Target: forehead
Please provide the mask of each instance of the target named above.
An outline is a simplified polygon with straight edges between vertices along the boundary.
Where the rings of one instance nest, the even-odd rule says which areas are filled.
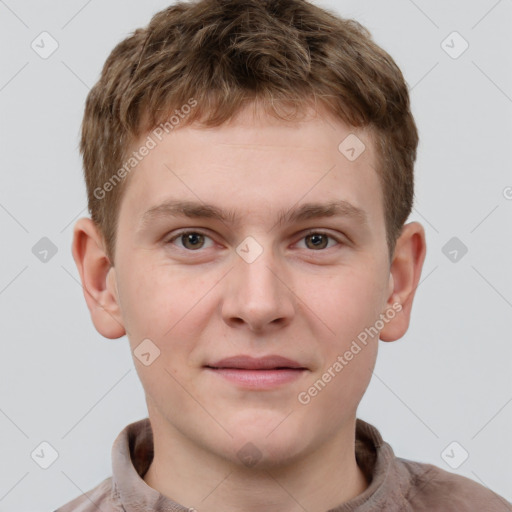
[[[135,149],[150,137],[155,145],[138,164],[132,173],[122,201],[122,209],[129,210],[131,219],[138,222],[147,217],[147,212],[170,200],[190,200],[223,208],[235,215],[237,207],[260,214],[262,209],[269,213],[272,205],[276,205],[275,211],[283,220],[283,210],[308,202],[317,204],[343,200],[363,212],[369,220],[383,218],[383,200],[376,168],[376,157],[372,135],[369,130],[357,130],[322,113],[311,113],[301,120],[284,121],[248,107],[230,121],[218,127],[208,128],[196,125],[187,125],[165,133],[153,131],[143,137],[134,145]]]

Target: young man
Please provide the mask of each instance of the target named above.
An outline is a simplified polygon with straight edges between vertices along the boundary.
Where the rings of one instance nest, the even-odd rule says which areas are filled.
[[[406,224],[413,202],[413,169],[418,138],[404,78],[396,65],[357,22],[339,18],[302,0],[204,0],[170,6],[114,49],[86,103],[81,144],[91,217],[75,225],[73,251],[94,325],[103,336],[114,339],[127,335],[146,397],[149,417],[127,426],[113,443],[113,475],[58,511],[188,511],[229,512],[265,510],[323,512],[328,511],[512,511],[506,501],[475,482],[432,466],[396,458],[374,427],[356,418],[357,407],[371,379],[379,340],[396,341],[406,333],[426,251],[424,229],[416,222]]]

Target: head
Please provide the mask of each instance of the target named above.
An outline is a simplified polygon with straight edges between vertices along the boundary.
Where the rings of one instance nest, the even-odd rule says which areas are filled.
[[[391,342],[406,333],[413,299],[425,255],[424,232],[418,223],[405,224],[413,204],[413,169],[418,138],[404,78],[393,60],[356,21],[342,19],[303,0],[207,0],[191,3],[178,3],[155,15],[148,26],[133,33],[113,50],[86,101],[81,143],[91,219],[81,219],[75,226],[73,250],[94,324],[103,336],[116,339],[127,333],[155,426],[235,461],[237,450],[249,440],[259,447],[265,461],[290,460],[316,448],[355,418],[357,406],[371,378],[379,338]],[[292,381],[269,389],[246,389],[211,371],[217,360],[236,355],[279,355],[299,363],[303,370]],[[139,346],[150,355],[141,360]]]

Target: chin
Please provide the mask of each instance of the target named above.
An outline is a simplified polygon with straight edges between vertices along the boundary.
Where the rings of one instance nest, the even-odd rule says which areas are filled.
[[[243,468],[253,471],[265,471],[279,469],[293,464],[300,455],[301,451],[297,446],[281,445],[277,446],[268,442],[264,443],[264,439],[260,442],[247,442],[240,447],[236,446],[233,453],[232,462]]]
[[[233,438],[230,442],[232,446],[232,450],[235,458],[233,462],[252,468],[264,470],[293,463],[302,454],[307,450],[307,443],[298,428],[292,428],[292,425],[284,425],[289,420],[282,417],[278,419],[274,416],[272,423],[255,421],[250,425],[244,425],[232,430]]]
[[[259,443],[266,445],[271,445],[277,442],[285,444],[297,434],[297,430],[292,417],[288,418],[283,413],[270,410],[258,411],[245,411],[237,414],[225,423],[226,429],[230,432],[237,444],[243,444],[248,442]]]

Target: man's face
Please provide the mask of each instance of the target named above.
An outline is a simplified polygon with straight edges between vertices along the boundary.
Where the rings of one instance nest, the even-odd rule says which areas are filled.
[[[337,121],[311,117],[301,122],[288,123],[263,115],[256,119],[248,108],[233,123],[210,129],[189,126],[169,132],[133,170],[121,204],[114,273],[123,324],[128,333],[131,349],[140,355],[139,344],[144,341],[146,365],[134,359],[148,402],[148,409],[154,427],[205,451],[236,461],[238,450],[250,442],[263,463],[289,462],[335,440],[339,432],[352,427],[359,402],[368,385],[376,359],[378,336],[373,337],[349,360],[339,361],[364,329],[372,326],[386,310],[391,288],[382,196],[373,146],[368,137]],[[222,359],[238,356],[253,357],[280,356],[295,362],[300,369],[276,369],[285,363],[274,364],[274,370],[249,370],[247,362],[217,363]],[[351,133],[357,133],[367,148],[353,162],[351,150],[339,151],[339,144]],[[346,201],[334,216],[321,215],[321,208],[302,209],[307,205],[325,206]],[[190,202],[190,216],[173,212],[171,202]],[[224,220],[207,215],[210,206],[225,213]],[[161,353],[155,360],[155,345]],[[317,383],[317,392],[308,390]]]

